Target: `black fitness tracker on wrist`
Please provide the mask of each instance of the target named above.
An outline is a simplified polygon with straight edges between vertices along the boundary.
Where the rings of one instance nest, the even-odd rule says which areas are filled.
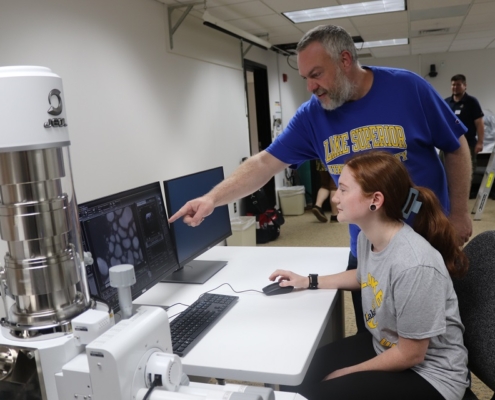
[[[309,277],[309,289],[315,290],[313,289],[318,289],[318,274],[309,274],[308,279]]]

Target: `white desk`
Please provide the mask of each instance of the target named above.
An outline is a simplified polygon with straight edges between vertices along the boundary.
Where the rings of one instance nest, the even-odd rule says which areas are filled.
[[[238,302],[182,360],[184,372],[189,375],[275,384],[296,385],[301,383],[316,349],[329,325],[335,336],[342,336],[344,328],[341,295],[335,290],[295,290],[288,294],[269,296],[257,292],[235,293],[225,285],[213,292],[240,296]],[[191,304],[203,293],[227,282],[237,291],[252,289],[260,290],[269,283],[268,276],[277,268],[288,269],[301,274],[317,273],[321,275],[341,272],[346,269],[349,252],[349,248],[228,247],[217,246],[202,255],[199,259],[212,260],[227,260],[229,264],[203,285],[167,283],[160,283],[134,302],[140,304],[171,305],[178,302]],[[175,306],[168,311],[171,316],[183,310],[183,306]]]

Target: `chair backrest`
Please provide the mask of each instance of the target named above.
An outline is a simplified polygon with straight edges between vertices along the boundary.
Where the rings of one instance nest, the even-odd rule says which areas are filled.
[[[469,353],[469,369],[491,389],[495,391],[495,231],[487,231],[478,235],[469,242],[464,249],[470,263],[469,270],[466,276],[462,279],[453,279],[454,286],[459,302],[459,308],[462,321],[465,327],[464,341]]]

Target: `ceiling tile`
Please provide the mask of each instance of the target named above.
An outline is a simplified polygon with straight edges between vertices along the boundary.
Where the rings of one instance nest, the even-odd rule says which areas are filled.
[[[475,24],[468,24],[464,23],[459,31],[459,33],[477,32],[478,31],[493,30],[494,26],[493,20],[492,20],[488,22],[483,22]]]
[[[157,0],[160,2],[167,5],[176,5],[179,3],[175,0]]]
[[[453,34],[445,35],[428,36],[413,38],[410,39],[410,43],[413,45],[434,44],[450,44],[455,37],[454,33]]]
[[[441,18],[456,17],[465,17],[467,14],[469,9],[469,5],[461,5],[457,6],[438,8],[433,8],[417,10],[413,10],[409,11],[410,21],[417,21],[421,20]]]
[[[392,57],[410,55],[410,46],[408,45],[400,45],[396,46],[380,47],[374,48],[373,47],[372,52],[375,57]]]
[[[449,44],[422,44],[420,45],[411,45],[411,54],[415,55],[418,54],[439,53],[447,52],[449,48]]]
[[[274,27],[274,28],[270,30],[270,36],[294,35],[298,35],[299,39],[298,40],[303,36],[303,32],[302,32],[298,29],[296,27],[290,26],[282,26],[280,27]]]
[[[464,18],[462,17],[452,17],[450,18],[445,18],[431,19],[419,21],[412,21],[410,27],[411,31],[415,31],[435,29],[450,28],[452,27],[457,28],[461,25]]]
[[[447,52],[455,36],[456,35],[450,34],[452,35],[445,35],[429,36],[414,38],[410,38],[411,50],[411,54],[420,54],[440,52]]]
[[[301,23],[295,25],[304,32],[306,32],[320,25],[332,24],[337,26],[341,26],[343,28],[352,36],[359,35],[356,29],[352,23],[349,18],[343,18],[341,19],[325,20],[321,21]]]
[[[475,15],[490,14],[493,16],[495,13],[495,1],[489,1],[491,2],[473,4],[473,5],[470,11],[469,15]]]
[[[249,2],[240,3],[227,6],[216,7],[208,8],[209,13],[214,16],[225,21],[231,21],[239,19],[242,19],[267,15],[277,15],[274,11],[259,1],[247,1]]]
[[[408,10],[420,10],[431,9],[432,7],[436,8],[449,7],[463,5],[467,5],[471,4],[472,0],[407,0],[407,6]]]
[[[273,14],[265,16],[257,17],[246,19],[235,20],[237,26],[242,28],[242,24],[248,21],[252,21],[268,29],[280,27],[284,26],[294,28],[294,24],[278,14]]]
[[[407,25],[399,24],[394,24],[392,25],[384,25],[380,26],[372,27],[359,28],[359,32],[361,37],[366,41],[384,40],[389,39],[408,38],[408,32]]]
[[[272,35],[291,34],[299,34],[301,37],[303,33],[292,24],[279,23],[269,23],[277,18],[283,18],[276,15],[271,16],[260,17],[254,18],[237,20],[235,25],[241,29],[245,30],[252,33],[259,32],[270,32],[270,38]]]
[[[270,43],[275,44],[273,45],[281,44],[298,43],[302,36],[302,34],[291,34],[293,35],[288,35],[274,36],[270,35],[269,39]]]
[[[478,26],[485,23],[492,23],[492,26],[495,25],[494,16],[493,14],[477,14],[473,15],[471,14],[466,17],[466,18],[463,25],[468,26],[478,25]]]
[[[212,7],[216,7],[220,6],[231,5],[233,4],[246,2],[246,0],[207,0],[206,4],[208,9]],[[189,2],[190,2],[190,0],[186,0]]]
[[[487,47],[492,41],[494,39],[473,39],[469,40],[455,40],[450,48],[450,51],[457,51],[472,50],[483,49]]]
[[[478,39],[489,39],[494,40],[495,38],[495,29],[490,30],[473,32],[459,33],[456,37],[456,42],[457,40]]]
[[[299,10],[305,8],[315,8],[345,4],[356,3],[361,0],[207,0],[208,11],[214,16],[253,34],[260,35],[268,35],[268,40],[274,44],[297,43],[305,32],[319,25],[332,24],[341,26],[353,36],[362,36],[365,41],[382,40],[409,37],[410,45],[379,48],[369,50],[374,57],[387,57],[399,55],[457,51],[461,49],[495,48],[495,0],[407,0],[407,11],[328,20],[298,24],[294,24],[282,15],[281,12]],[[170,6],[190,3],[199,0],[156,0]],[[188,16],[201,18],[204,7],[198,4]],[[441,29],[448,29],[448,34],[442,32],[419,35],[419,31]],[[179,12],[173,13],[176,19]]]
[[[399,24],[397,23],[405,24],[407,29],[408,18],[406,11],[401,11],[399,12],[393,12],[385,14],[377,14],[364,16],[352,17],[351,20],[359,29],[364,26],[375,26],[379,25],[381,26],[391,24]]]

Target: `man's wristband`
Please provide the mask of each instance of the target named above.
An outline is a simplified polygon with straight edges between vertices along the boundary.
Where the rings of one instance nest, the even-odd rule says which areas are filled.
[[[318,274],[309,274],[308,278],[309,280],[309,286],[308,288],[313,290],[318,289]]]

